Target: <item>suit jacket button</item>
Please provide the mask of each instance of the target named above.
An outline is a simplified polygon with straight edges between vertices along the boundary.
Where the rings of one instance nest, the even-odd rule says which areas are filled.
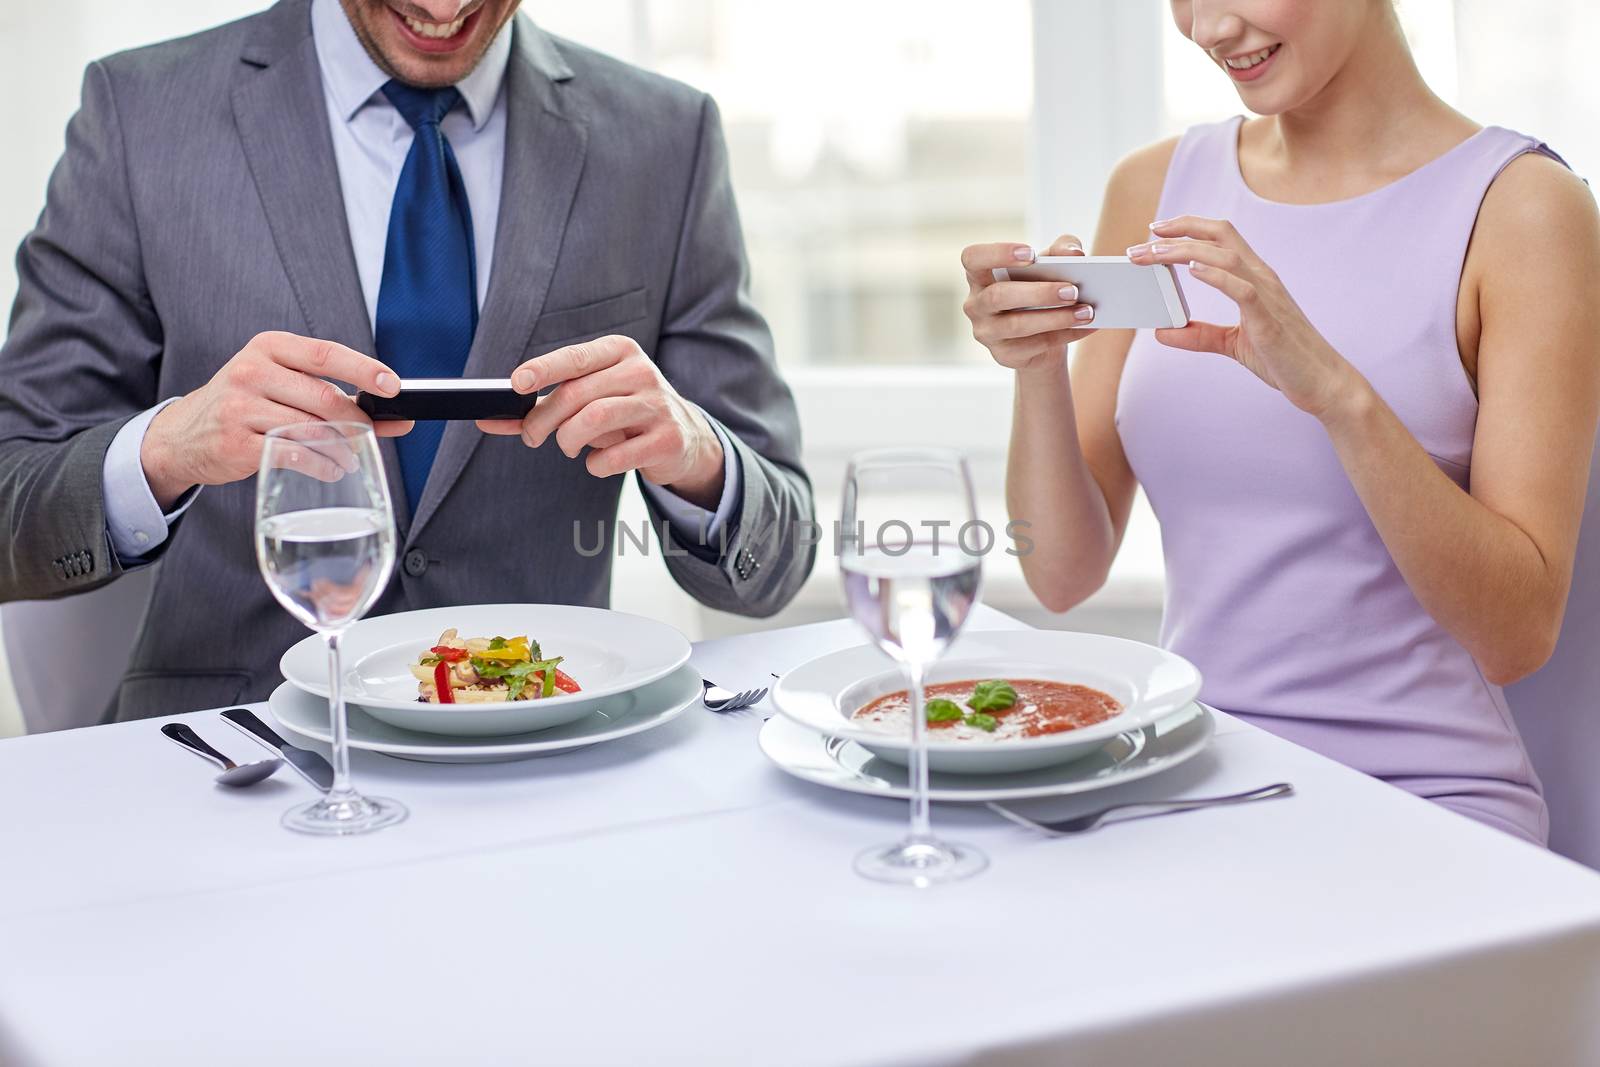
[[[429,562],[428,558],[422,550],[413,548],[405,554],[403,566],[406,573],[413,577],[419,577],[425,573],[428,568]]]

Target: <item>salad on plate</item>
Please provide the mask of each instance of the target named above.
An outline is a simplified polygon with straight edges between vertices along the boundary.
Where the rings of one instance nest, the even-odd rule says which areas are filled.
[[[420,655],[410,670],[418,681],[419,703],[494,703],[533,700],[582,691],[578,682],[558,668],[564,657],[545,658],[538,642],[525,635],[508,638],[500,636],[460,638],[456,627],[445,630],[434,645]]]

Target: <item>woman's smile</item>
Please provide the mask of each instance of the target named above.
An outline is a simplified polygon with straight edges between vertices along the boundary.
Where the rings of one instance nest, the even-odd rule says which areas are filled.
[[[1221,64],[1235,81],[1253,81],[1265,75],[1282,46],[1281,42],[1255,51],[1219,59]]]

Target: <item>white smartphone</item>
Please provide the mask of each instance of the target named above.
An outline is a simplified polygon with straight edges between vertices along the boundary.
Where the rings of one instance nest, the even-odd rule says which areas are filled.
[[[1075,284],[1079,291],[1079,301],[1095,307],[1095,317],[1085,328],[1144,328],[1183,327],[1189,320],[1187,305],[1173,269],[1167,264],[1139,265],[1121,256],[1042,256],[1027,266],[994,269],[995,281],[1049,281]],[[1061,307],[1055,304],[1040,307]]]

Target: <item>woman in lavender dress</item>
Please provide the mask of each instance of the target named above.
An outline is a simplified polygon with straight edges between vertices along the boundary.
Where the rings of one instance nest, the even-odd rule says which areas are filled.
[[[1195,321],[1180,330],[1083,332],[1093,309],[1024,310],[1076,297],[1047,283],[991,283],[991,268],[1031,261],[1034,250],[1007,242],[964,250],[974,334],[1017,379],[1007,491],[1011,517],[1029,522],[1035,549],[1022,560],[1029,585],[1048,608],[1065,611],[1102,585],[1141,485],[1161,523],[1168,584],[1162,642],[1201,667],[1209,703],[1442,805],[1537,843],[1548,837],[1546,806],[1500,688],[1536,670],[1550,655],[1564,616],[1600,403],[1600,222],[1589,190],[1537,139],[1475,123],[1436,98],[1418,74],[1389,0],[1172,0],[1176,24],[1235,84],[1252,117],[1201,127],[1128,156],[1110,177],[1094,252],[1176,265]],[[1062,237],[1050,254],[1082,254],[1076,238]]]

